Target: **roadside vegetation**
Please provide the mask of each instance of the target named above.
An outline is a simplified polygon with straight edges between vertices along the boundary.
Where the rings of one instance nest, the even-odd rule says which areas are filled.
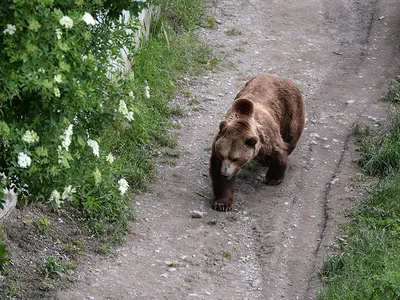
[[[357,208],[350,212],[351,222],[343,224],[340,253],[328,257],[320,271],[320,276],[325,288],[317,295],[319,300],[338,299],[342,300],[387,299],[400,299],[400,160],[400,112],[397,107],[400,102],[400,78],[397,78],[392,84],[388,93],[382,100],[393,102],[391,117],[387,126],[383,131],[377,132],[367,127],[359,125],[355,128],[354,134],[361,151],[359,162],[360,166],[367,175],[377,177],[379,182],[373,186],[371,194]]]
[[[205,0],[163,0],[151,1],[158,8],[151,22],[149,36],[140,40],[140,47],[132,42],[139,27],[138,20],[125,25],[118,17],[123,9],[135,16],[143,9],[148,7],[148,3],[140,1],[74,1],[60,5],[52,1],[21,1],[5,1],[0,9],[0,42],[4,50],[0,55],[0,207],[1,209],[4,189],[18,192],[18,208],[26,211],[13,230],[0,225],[0,299],[37,299],[74,280],[74,265],[83,251],[93,250],[100,253],[109,253],[110,246],[123,240],[130,221],[134,218],[132,202],[129,196],[144,189],[155,176],[154,157],[160,155],[159,147],[174,147],[176,137],[165,134],[173,125],[170,118],[182,110],[170,104],[170,100],[183,81],[183,77],[197,74],[206,68],[213,68],[216,63],[209,48],[197,39],[194,30],[208,20],[204,15]],[[129,50],[128,58],[132,66],[128,73],[120,70],[122,46]],[[19,251],[30,257],[31,265],[17,259]]]

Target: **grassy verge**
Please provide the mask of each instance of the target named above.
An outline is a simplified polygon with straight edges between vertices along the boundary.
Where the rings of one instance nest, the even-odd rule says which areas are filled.
[[[108,136],[107,140],[102,142],[111,146],[113,152],[122,158],[121,167],[121,172],[128,181],[133,191],[141,190],[151,181],[154,176],[153,156],[157,154],[160,146],[173,147],[176,143],[173,136],[168,136],[164,133],[171,125],[169,118],[177,111],[176,107],[172,107],[169,102],[183,77],[196,74],[202,70],[213,66],[214,60],[208,47],[197,39],[192,30],[203,21],[203,14],[204,4],[203,0],[189,1],[174,0],[174,1],[159,1],[161,12],[159,18],[152,21],[149,41],[144,41],[140,50],[134,53],[131,76],[134,81],[136,88],[140,90],[135,96],[135,119],[132,123],[132,127],[125,131],[123,130],[106,132],[103,136]],[[132,217],[129,201],[116,203],[105,199],[103,205],[92,205],[87,201],[85,209],[88,213],[90,229],[96,233],[106,234],[110,232],[113,239],[119,239],[126,229],[127,221]],[[148,91],[152,97],[146,97],[146,87],[151,87]]]
[[[392,117],[387,130],[379,134],[371,132],[368,128],[356,127],[356,137],[361,148],[361,153],[359,163],[363,170],[369,175],[380,177],[380,183],[375,186],[370,196],[362,202],[358,208],[351,213],[353,221],[343,226],[342,236],[346,237],[345,246],[340,254],[333,255],[326,259],[320,271],[320,277],[325,286],[318,296],[318,300],[333,299],[400,299],[400,163],[400,115],[397,111]],[[400,87],[397,81],[391,88],[385,99],[397,103],[399,98]]]

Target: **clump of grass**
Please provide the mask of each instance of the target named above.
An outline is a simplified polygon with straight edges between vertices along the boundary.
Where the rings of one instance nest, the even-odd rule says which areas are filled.
[[[211,16],[209,16],[208,18],[207,16],[206,25],[207,27],[212,29],[216,29],[216,21],[215,17]]]
[[[391,83],[389,87],[389,89],[386,95],[383,97],[382,98],[383,101],[390,101],[396,104],[400,104],[400,76],[397,76]]]
[[[400,113],[395,116],[393,116],[388,129],[379,139],[372,137],[369,129],[357,129],[358,141],[362,151],[359,161],[361,167],[368,175],[377,176],[385,176],[396,170],[399,170],[400,166]]]
[[[63,264],[56,258],[52,256],[46,258],[45,263],[42,265],[41,270],[42,273],[45,278],[58,279],[65,275],[70,274],[71,270],[73,270],[74,266],[70,264]]]
[[[238,36],[242,34],[242,33],[239,29],[232,27],[233,28],[229,28],[226,32],[227,35],[230,36]]]

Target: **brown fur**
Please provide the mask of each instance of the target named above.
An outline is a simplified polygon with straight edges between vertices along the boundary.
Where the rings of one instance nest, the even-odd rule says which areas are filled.
[[[210,163],[210,174],[212,181],[215,198],[213,208],[219,210],[230,210],[233,206],[233,196],[237,174],[243,166],[255,157],[260,158],[269,166],[266,177],[266,183],[270,185],[276,185],[281,183],[284,177],[287,164],[287,158],[295,148],[304,128],[305,122],[305,109],[303,100],[299,90],[291,80],[274,75],[260,75],[249,80],[237,95],[225,118],[220,124],[220,129],[213,142]]]

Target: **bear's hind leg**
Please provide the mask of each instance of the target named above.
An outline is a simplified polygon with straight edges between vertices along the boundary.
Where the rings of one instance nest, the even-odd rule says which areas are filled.
[[[275,155],[268,158],[268,170],[266,176],[266,184],[269,185],[277,185],[281,184],[285,176],[286,169],[287,165],[287,155],[286,153],[284,154]]]

